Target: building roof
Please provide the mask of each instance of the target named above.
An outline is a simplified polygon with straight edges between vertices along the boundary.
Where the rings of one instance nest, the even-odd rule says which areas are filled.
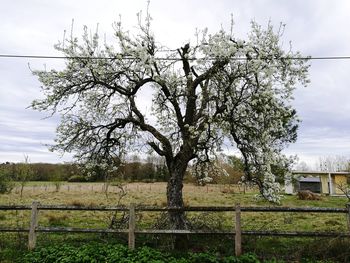
[[[330,175],[328,174],[335,175],[350,175],[350,172],[336,172],[320,171],[292,171],[292,174],[305,175]]]
[[[297,180],[300,182],[320,182],[320,178],[318,177],[301,177]]]

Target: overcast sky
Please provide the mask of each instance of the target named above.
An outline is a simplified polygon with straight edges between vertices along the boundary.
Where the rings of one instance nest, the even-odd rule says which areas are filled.
[[[211,1],[197,0],[178,0],[174,1],[152,0],[150,4],[150,11],[153,18],[153,27],[157,40],[171,48],[176,48],[190,40],[196,28],[208,28],[211,33],[223,28],[229,28],[231,12],[234,17],[235,24],[234,33],[243,38],[249,31],[249,24],[252,19],[265,27],[270,19],[276,27],[282,22],[287,24],[283,38],[286,48],[290,47],[287,42],[292,41],[293,49],[301,51],[303,55],[320,56],[350,56],[350,1],[344,0],[222,0]],[[61,55],[54,50],[53,45],[63,38],[64,30],[70,31],[71,23],[74,18],[74,32],[78,36],[85,24],[94,31],[98,22],[100,32],[107,35],[107,39],[112,39],[113,32],[112,23],[121,17],[124,27],[133,28],[137,22],[136,13],[147,6],[146,0],[121,1],[113,0],[59,0],[55,1],[39,0],[1,0],[0,18],[1,17],[0,29],[1,35],[0,54],[37,55]],[[302,121],[297,142],[286,150],[285,154],[297,154],[300,159],[312,165],[319,157],[338,155],[350,157],[350,94],[349,90],[350,70],[350,60],[341,60],[333,61],[312,61],[310,72],[311,84],[306,88],[300,87],[296,90],[294,105]],[[50,153],[45,145],[53,142],[58,117],[43,118],[47,115],[27,109],[33,99],[40,97],[40,84],[30,71],[28,64],[35,69],[42,69],[45,65],[49,68],[61,68],[62,61],[44,59],[0,58],[0,162],[10,161],[16,162],[24,160],[23,154],[27,154],[32,162],[61,162],[70,160],[70,156],[66,155],[62,158],[56,153]]]

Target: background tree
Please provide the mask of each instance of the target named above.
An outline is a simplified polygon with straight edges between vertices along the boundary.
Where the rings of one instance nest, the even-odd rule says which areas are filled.
[[[318,163],[316,164],[317,168],[321,171],[333,172],[348,171],[349,169],[349,158],[348,158],[344,156],[326,156],[322,157],[319,157]]]
[[[213,183],[233,184],[237,184],[241,181],[243,176],[244,176],[244,164],[242,158],[232,155],[228,155],[228,156],[221,154],[219,159],[221,167],[226,171],[227,175],[225,176],[218,176],[213,178]]]
[[[0,194],[10,193],[12,190],[14,186],[13,178],[11,175],[10,169],[8,169],[11,164],[5,163],[4,164],[0,164]]]
[[[280,154],[285,145],[296,140],[297,118],[295,110],[291,107],[292,93],[297,83],[306,84],[308,66],[299,53],[283,50],[280,43],[283,26],[275,32],[270,23],[265,30],[252,21],[251,32],[244,41],[223,30],[209,35],[206,29],[197,34],[194,43],[187,43],[172,51],[158,43],[150,28],[150,18],[147,13],[144,23],[139,13],[138,33],[134,35],[124,30],[120,22],[115,24],[116,45],[100,44],[98,31],[91,36],[86,27],[81,40],[73,36],[56,45],[56,49],[67,56],[64,70],[36,70],[32,72],[40,79],[45,97],[32,103],[33,109],[63,113],[61,123],[57,130],[56,144],[52,149],[74,152],[77,159],[84,160],[102,156],[112,158],[125,150],[136,152],[145,147],[163,157],[166,163],[169,174],[167,186],[167,202],[169,207],[183,207],[182,189],[184,176],[189,163],[198,164],[211,162],[226,137],[241,151],[245,166],[245,178],[259,185],[261,195],[271,201],[278,201],[279,185],[271,171],[271,164],[283,161]],[[186,221],[183,212],[170,212],[170,220],[176,230],[186,228]],[[152,119],[141,109],[144,92],[151,96]]]
[[[313,170],[311,168],[306,162],[302,161],[298,163],[297,163],[295,167],[295,170],[298,171],[309,171]]]

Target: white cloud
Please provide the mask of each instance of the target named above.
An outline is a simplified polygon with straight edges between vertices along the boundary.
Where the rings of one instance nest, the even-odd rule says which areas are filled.
[[[331,55],[350,55],[350,37],[348,13],[350,9],[350,2],[345,0],[295,0],[291,1],[259,0],[249,0],[245,1],[231,0],[212,1],[206,0],[183,0],[173,1],[151,0],[150,7],[154,30],[158,40],[171,48],[175,48],[191,39],[196,28],[208,28],[212,32],[224,27],[229,28],[231,12],[234,16],[236,34],[244,37],[248,33],[250,20],[255,19],[259,24],[266,25],[270,19],[277,27],[280,21],[288,24],[283,38],[286,48],[292,39],[294,49],[302,51],[306,55],[324,56]],[[2,37],[0,44],[0,54],[23,54],[58,55],[52,46],[63,37],[63,30],[67,29],[69,34],[72,17],[75,21],[74,33],[79,35],[84,24],[94,29],[98,22],[101,34],[107,33],[108,39],[113,40],[112,22],[117,20],[120,13],[125,27],[133,29],[136,22],[136,12],[146,7],[146,0],[124,1],[61,0],[57,1],[33,0],[29,1],[11,0],[3,0],[0,15],[2,19],[0,26]],[[311,84],[306,88],[301,88],[296,91],[294,104],[302,120],[298,142],[290,147],[286,152],[300,155],[300,159],[311,161],[319,156],[335,154],[349,156],[350,142],[350,117],[348,113],[350,109],[350,94],[348,90],[348,75],[350,71],[350,61],[314,61],[310,73]],[[54,130],[59,118],[43,120],[44,115],[26,109],[32,100],[40,96],[39,83],[30,73],[26,63],[30,62],[32,68],[42,68],[45,63],[48,68],[62,67],[62,61],[50,60],[6,59],[0,57],[0,146],[0,161],[24,159],[21,150],[29,150],[28,154],[34,156],[36,161],[60,161],[56,154],[48,153],[42,142],[52,141],[54,137]]]

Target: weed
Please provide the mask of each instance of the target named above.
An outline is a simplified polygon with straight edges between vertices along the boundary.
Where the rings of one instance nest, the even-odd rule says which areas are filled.
[[[225,188],[221,190],[221,193],[226,194],[235,194],[235,190],[233,189],[227,188]]]
[[[67,224],[66,220],[68,219],[68,215],[67,214],[59,215],[51,213],[49,214],[47,214],[46,217],[50,226],[65,226]]]
[[[85,207],[86,205],[81,201],[77,200],[73,200],[71,201],[70,201],[66,204],[68,205],[80,207]]]
[[[332,226],[337,225],[341,225],[341,224],[338,220],[330,219],[331,220],[326,220],[325,223],[325,225],[331,225]]]

